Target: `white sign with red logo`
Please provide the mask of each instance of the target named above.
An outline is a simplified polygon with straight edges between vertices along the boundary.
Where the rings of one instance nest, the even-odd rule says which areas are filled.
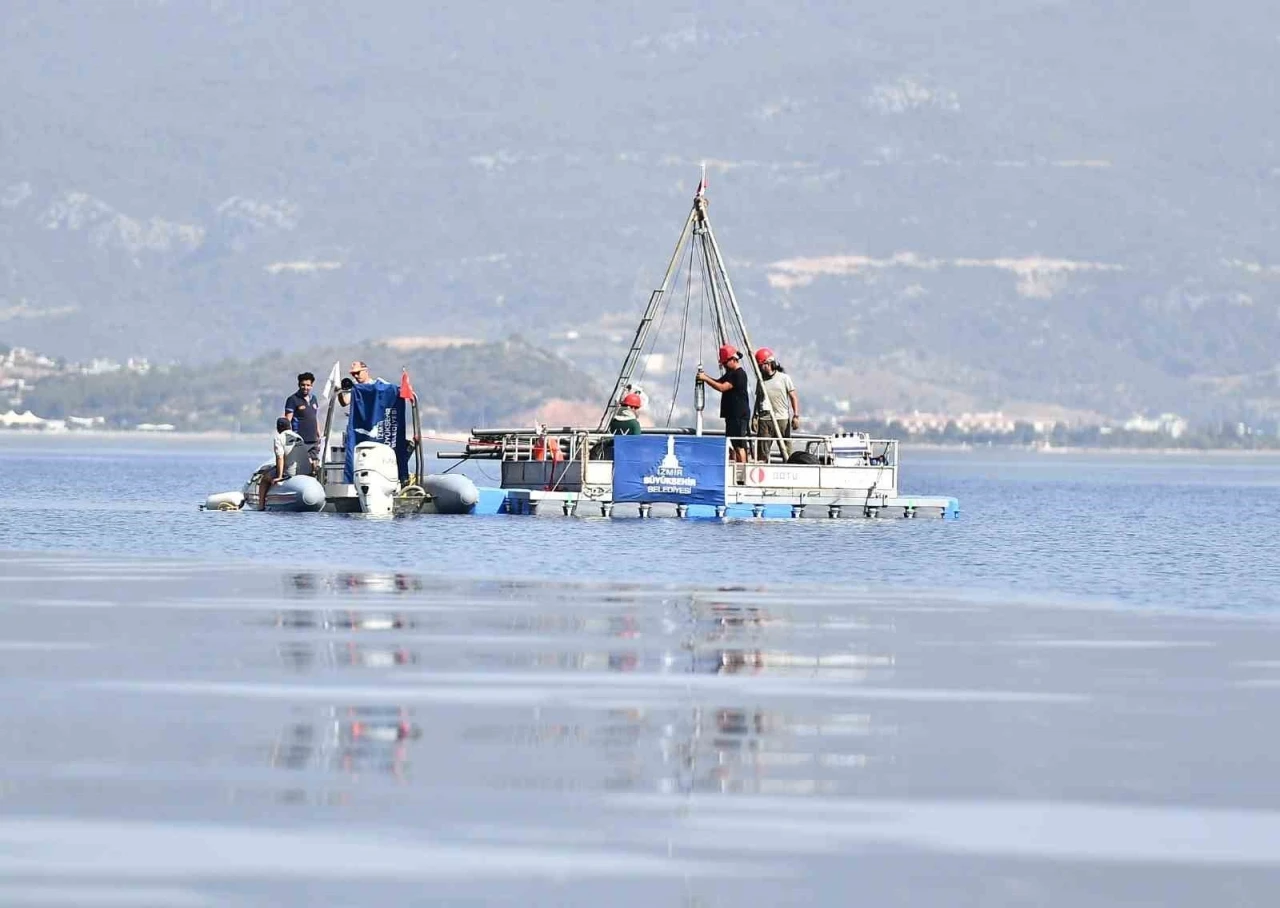
[[[746,472],[747,485],[758,486],[804,487],[818,488],[819,484],[819,468],[815,466],[801,465],[775,466],[748,465]]]

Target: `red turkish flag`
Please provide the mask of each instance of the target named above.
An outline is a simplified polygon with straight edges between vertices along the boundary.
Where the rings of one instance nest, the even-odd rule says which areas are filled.
[[[407,370],[402,370],[402,375],[400,384],[399,397],[407,401],[416,399],[416,395],[411,385]]]

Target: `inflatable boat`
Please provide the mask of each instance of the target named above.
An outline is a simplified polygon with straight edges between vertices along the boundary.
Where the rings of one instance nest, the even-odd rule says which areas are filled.
[[[405,373],[399,386],[382,380],[348,385],[342,389],[350,395],[350,418],[340,432],[334,421],[338,388],[332,378],[326,390],[328,405],[319,465],[309,461],[300,436],[292,432],[285,432],[286,461],[297,474],[269,487],[265,508],[259,508],[261,476],[275,469],[274,461],[259,465],[239,491],[210,494],[202,506],[206,510],[263,510],[275,512],[308,512],[325,511],[385,516],[412,514],[474,514],[481,495],[471,479],[458,474],[425,474],[417,400]],[[330,435],[339,435],[342,439],[331,445]],[[311,469],[316,475],[302,475]]]

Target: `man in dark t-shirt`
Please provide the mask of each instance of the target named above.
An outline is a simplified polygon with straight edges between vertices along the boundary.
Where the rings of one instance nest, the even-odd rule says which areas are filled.
[[[741,356],[734,347],[726,344],[719,349],[719,361],[725,371],[718,381],[700,370],[695,378],[722,393],[720,415],[725,421],[725,432],[731,443],[733,461],[746,464],[748,456],[751,410],[747,375],[740,363]]]
[[[307,446],[313,460],[318,460],[319,451],[318,402],[312,391],[315,379],[311,372],[304,372],[297,376],[298,390],[285,401],[283,417],[290,420],[292,430],[298,433]]]

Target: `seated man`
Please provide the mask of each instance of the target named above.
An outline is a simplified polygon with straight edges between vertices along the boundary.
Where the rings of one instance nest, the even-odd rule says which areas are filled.
[[[273,440],[273,449],[274,461],[272,465],[264,469],[259,480],[259,510],[265,510],[267,495],[271,486],[295,475],[312,475],[311,462],[308,449],[301,436],[291,430],[289,419],[282,417],[276,420],[276,430]]]

